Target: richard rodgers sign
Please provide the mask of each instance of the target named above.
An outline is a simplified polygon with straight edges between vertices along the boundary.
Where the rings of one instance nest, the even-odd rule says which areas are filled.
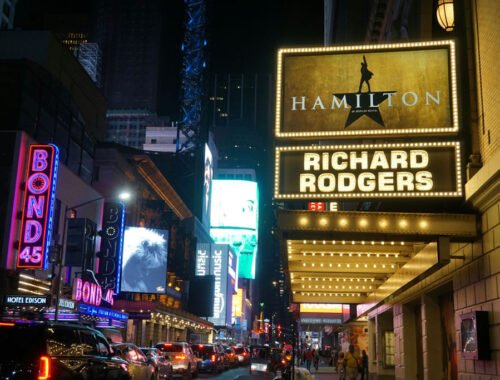
[[[280,199],[321,198],[374,198],[397,197],[462,197],[462,181],[460,167],[460,146],[458,142],[418,143],[354,145],[277,147],[275,166],[275,198]]]

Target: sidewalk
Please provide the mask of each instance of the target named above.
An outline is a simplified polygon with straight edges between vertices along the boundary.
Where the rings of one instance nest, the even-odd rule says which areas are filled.
[[[324,361],[323,357],[320,361],[320,364],[318,369],[317,372],[313,366],[311,366],[310,374],[313,376],[315,380],[338,380],[338,375],[337,375],[335,367],[328,366]],[[305,366],[300,366],[300,367],[305,369]]]

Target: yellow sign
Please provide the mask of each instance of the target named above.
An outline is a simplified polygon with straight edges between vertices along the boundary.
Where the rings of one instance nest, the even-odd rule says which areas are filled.
[[[342,304],[317,304],[305,303],[301,303],[300,306],[300,312],[303,313],[342,313]]]
[[[243,290],[242,288],[238,288],[237,293],[232,296],[232,317],[234,318],[243,316],[242,315],[242,310],[243,294]]]
[[[281,49],[278,54],[278,70],[275,132],[276,138],[355,138],[371,136],[380,137],[402,135],[432,135],[455,134],[458,130],[455,48],[453,40],[415,43],[312,48]]]
[[[395,143],[391,144],[290,146],[276,148],[275,175],[275,190],[274,195],[275,199],[362,198],[382,198],[395,197],[404,198],[427,197],[462,197],[462,179],[460,157],[460,144],[456,142],[429,142],[427,143]]]

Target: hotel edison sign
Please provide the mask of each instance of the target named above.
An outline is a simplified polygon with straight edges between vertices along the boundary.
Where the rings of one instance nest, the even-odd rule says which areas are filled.
[[[456,85],[455,48],[453,40],[414,43],[336,47],[281,49],[278,54],[275,135],[277,139],[292,139],[386,137],[406,135],[434,135],[455,134],[458,130],[458,119]]]
[[[460,167],[460,144],[456,142],[431,142],[427,143],[403,143],[360,145],[306,146],[276,147],[275,176],[275,191],[274,195],[275,199],[341,198],[436,197],[462,197],[462,177]]]

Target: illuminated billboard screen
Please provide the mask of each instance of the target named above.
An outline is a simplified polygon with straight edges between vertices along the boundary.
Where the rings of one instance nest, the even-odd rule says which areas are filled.
[[[126,292],[147,293],[165,293],[167,269],[168,239],[168,231],[138,227],[126,227],[124,238],[121,290]]]
[[[57,179],[59,157],[58,148],[50,143],[42,145],[30,145],[27,170],[25,176],[25,188],[20,235],[18,247],[17,269],[46,269],[48,264],[48,252],[51,236],[52,227],[53,209]]]
[[[238,255],[238,274],[240,278],[255,279],[255,270],[258,241],[258,190],[257,183],[253,181],[231,180],[214,180],[212,183],[212,195],[211,224],[210,233],[215,242],[220,243],[230,244],[232,248]]]
[[[330,138],[407,135],[456,134],[458,130],[458,107],[457,103],[455,43],[449,40],[441,41],[355,46],[280,49],[278,53],[275,134],[277,138]]]
[[[275,198],[280,199],[343,198],[383,198],[462,197],[462,179],[460,157],[460,144],[456,142],[433,142],[431,143],[407,143],[352,145],[310,146],[277,147],[275,167]]]
[[[203,206],[202,215],[202,223],[208,228],[210,225],[211,195],[212,191],[213,169],[213,157],[208,144],[205,144],[204,153],[204,169],[203,176],[204,174],[203,183],[203,195],[202,208]]]
[[[199,243],[197,246],[196,265],[195,272],[196,276],[203,276],[212,275],[214,279],[213,315],[208,320],[217,326],[228,326],[231,324],[232,310],[232,296],[237,290],[237,279],[236,272],[238,264],[236,255],[228,244],[213,244]]]

